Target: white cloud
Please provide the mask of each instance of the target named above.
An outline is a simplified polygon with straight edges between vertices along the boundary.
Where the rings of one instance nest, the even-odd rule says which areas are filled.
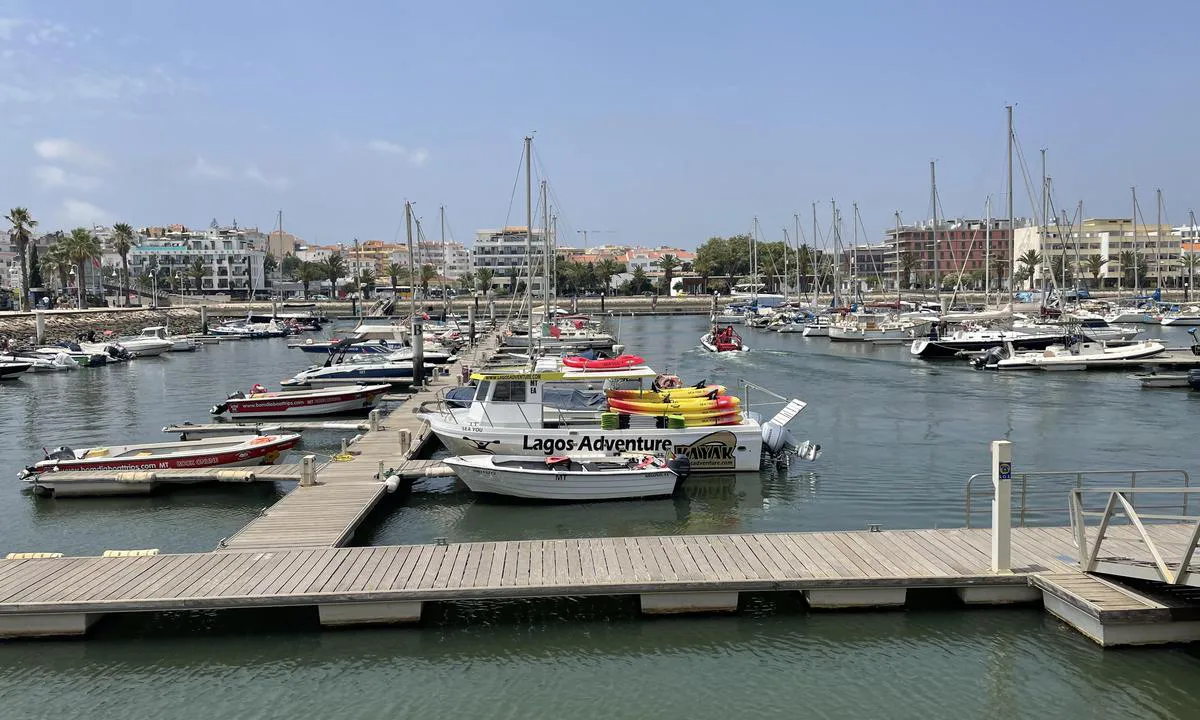
[[[255,165],[250,165],[245,168],[243,175],[246,179],[260,184],[271,189],[280,191],[285,190],[290,186],[291,182],[287,177],[281,176],[269,176],[265,174]]]
[[[105,165],[105,159],[100,153],[93,151],[79,143],[68,139],[60,138],[40,140],[34,144],[34,149],[37,155],[45,160],[60,161],[87,167],[98,167]]]
[[[429,152],[425,148],[420,148],[410,151],[403,146],[387,140],[375,139],[366,143],[366,148],[375,153],[403,158],[414,166],[419,167],[425,164],[429,156]]]
[[[114,214],[89,202],[76,199],[65,199],[62,204],[60,211],[60,222],[62,227],[90,227],[95,224],[109,225],[116,221]]]
[[[42,165],[32,168],[32,175],[35,181],[44,189],[61,188],[83,190],[92,190],[99,186],[99,179],[94,177],[70,173],[56,166]]]
[[[395,155],[404,155],[406,152],[405,148],[402,146],[387,140],[376,139],[367,142],[367,148],[377,153]]]
[[[0,17],[0,40],[7,41],[12,41],[16,30],[25,24],[25,21],[16,18],[6,17]]]
[[[198,155],[190,171],[193,176],[208,179],[216,179],[220,180],[230,178],[232,174],[227,168],[209,163],[203,157]]]

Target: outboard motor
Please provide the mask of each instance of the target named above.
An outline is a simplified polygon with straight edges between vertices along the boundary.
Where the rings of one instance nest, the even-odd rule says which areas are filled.
[[[1195,355],[1200,356],[1200,340],[1197,340],[1197,328],[1190,328],[1187,332],[1191,335],[1192,339],[1191,352]]]
[[[1193,390],[1200,390],[1200,369],[1192,369],[1188,371],[1188,385]]]
[[[762,424],[762,437],[764,446],[771,455],[778,455],[796,448],[797,443],[793,435],[784,427],[771,422],[767,422]]]
[[[45,460],[74,460],[76,457],[74,450],[67,446],[59,446],[45,453]]]
[[[667,467],[676,473],[678,478],[676,484],[677,489],[682,481],[690,475],[691,468],[689,459],[685,456],[677,456],[667,460]]]
[[[997,367],[998,362],[1004,358],[1004,349],[998,346],[990,349],[985,353],[971,361],[974,368],[978,370],[993,368]]]

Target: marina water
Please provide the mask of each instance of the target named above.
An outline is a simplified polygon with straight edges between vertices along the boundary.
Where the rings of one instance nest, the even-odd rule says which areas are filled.
[[[1195,704],[1196,649],[1103,650],[1039,610],[906,611],[889,613],[808,614],[785,596],[752,596],[737,617],[640,619],[634,599],[564,600],[431,607],[421,628],[319,632],[306,611],[108,619],[89,640],[0,644],[0,689],[5,717],[229,717],[558,717],[574,713],[588,716],[722,718],[772,714],[817,717],[1186,717]],[[962,526],[966,478],[988,468],[987,441],[1012,439],[1017,470],[1193,467],[1188,434],[1200,411],[1200,399],[1185,391],[1144,391],[1125,373],[986,373],[957,362],[928,363],[910,357],[907,347],[846,344],[745,330],[751,352],[737,357],[702,353],[697,346],[704,318],[612,318],[622,343],[658,369],[739,389],[741,378],[810,403],[791,429],[825,448],[819,461],[753,474],[692,477],[672,499],[573,505],[534,505],[477,500],[450,479],[422,480],[404,504],[384,508],[358,534],[361,544],[732,532]],[[313,361],[278,340],[213,345],[197,352],[69,373],[31,375],[0,385],[0,551],[48,551],[95,555],[108,548],[158,548],[164,552],[208,551],[287,491],[285,485],[184,488],[152,497],[55,500],[22,495],[16,472],[54,444],[82,446],[157,439],[167,423],[206,421],[209,405],[258,381],[271,387]],[[322,431],[305,437],[305,452],[333,453],[342,434]],[[1188,344],[1183,330],[1149,328],[1174,347]],[[1036,521],[1065,522],[1065,491],[1060,509],[1046,508]],[[771,414],[768,395],[751,394],[750,407]]]

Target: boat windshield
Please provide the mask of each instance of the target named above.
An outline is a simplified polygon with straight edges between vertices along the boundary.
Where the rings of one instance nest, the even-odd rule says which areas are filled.
[[[491,386],[491,381],[483,380],[479,382],[474,399],[477,402],[481,402],[487,399],[487,396]]]
[[[503,381],[495,383],[495,389],[491,399],[496,402],[525,402],[526,398],[526,387],[524,381]]]

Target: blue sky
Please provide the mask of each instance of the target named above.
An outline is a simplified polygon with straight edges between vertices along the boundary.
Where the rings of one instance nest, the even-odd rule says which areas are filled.
[[[877,239],[899,209],[907,221],[929,216],[928,162],[937,159],[941,206],[949,215],[980,215],[987,195],[1003,214],[1004,104],[1016,103],[1017,132],[1032,173],[1040,173],[1038,149],[1047,147],[1058,205],[1072,209],[1082,199],[1088,216],[1129,215],[1129,187],[1136,184],[1146,219],[1153,221],[1155,187],[1162,187],[1169,219],[1179,224],[1200,200],[1200,100],[1195,43],[1200,4],[1091,2],[844,2],[810,5],[792,2],[416,3],[217,0],[182,2],[0,0],[0,206],[27,205],[47,228],[119,220],[140,224],[230,222],[269,226],[282,208],[287,228],[316,243],[397,238],[407,197],[435,234],[437,206],[444,203],[453,236],[468,241],[476,228],[523,222],[521,197],[509,208],[524,135],[536,131],[535,151],[558,200],[560,243],[578,242],[577,229],[606,230],[590,241],[693,247],[709,236],[747,231],[757,214],[767,237],[776,237],[815,201],[827,226],[830,200],[859,204],[868,236]],[[1029,191],[1018,179],[1017,214],[1029,214]]]

